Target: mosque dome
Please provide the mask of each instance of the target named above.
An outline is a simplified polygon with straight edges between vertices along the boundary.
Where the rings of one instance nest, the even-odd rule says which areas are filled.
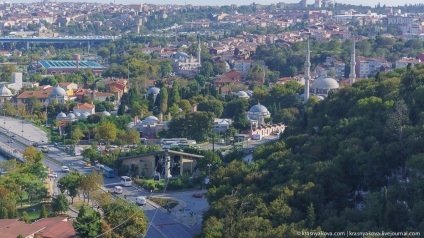
[[[143,122],[150,123],[160,122],[159,121],[159,119],[157,117],[153,116],[149,116],[143,120]]]
[[[75,114],[73,113],[69,113],[67,116],[67,118],[72,119],[76,118],[75,117]]]
[[[238,93],[237,91],[237,96],[241,98],[249,98],[249,95],[244,91],[239,91]]]
[[[74,114],[76,118],[78,118],[82,115],[78,112],[75,112]]]
[[[5,86],[4,85],[0,87],[0,96],[13,96],[11,91]]]
[[[268,109],[264,106],[259,104],[258,105],[254,105],[249,111],[249,113],[269,113]]]
[[[111,114],[105,110],[105,111],[102,112],[102,115],[106,117],[109,116],[111,116]]]
[[[67,95],[65,90],[59,86],[56,86],[51,92],[50,97],[62,97]]]
[[[327,76],[320,76],[313,81],[311,87],[313,89],[325,89],[329,90],[333,89],[337,89],[339,88],[339,84],[338,83],[334,78]]]
[[[152,94],[156,95],[160,93],[160,89],[156,87],[154,87],[150,88],[147,92],[147,95]]]
[[[65,113],[61,112],[56,116],[56,119],[63,119],[67,118],[67,115]]]

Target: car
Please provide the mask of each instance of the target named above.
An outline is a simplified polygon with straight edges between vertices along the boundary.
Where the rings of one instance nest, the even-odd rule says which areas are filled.
[[[198,198],[202,198],[203,196],[203,194],[201,193],[196,193],[192,194],[192,197]]]
[[[69,173],[70,171],[69,167],[65,166],[62,166],[62,172]]]
[[[11,134],[10,137],[15,137],[16,135],[15,134]]]
[[[5,129],[1,131],[4,133],[8,133],[8,131],[9,130]]]
[[[146,198],[142,196],[138,196],[136,199],[136,201],[135,201],[137,205],[145,205],[147,201],[147,200]]]
[[[114,189],[114,193],[118,194],[122,194],[123,192],[123,188],[120,186],[115,186]]]
[[[57,178],[57,176],[58,178],[57,173],[53,172],[54,173],[51,173],[47,176],[50,178]]]
[[[11,138],[10,140],[9,138],[8,143],[13,143],[14,142]]]

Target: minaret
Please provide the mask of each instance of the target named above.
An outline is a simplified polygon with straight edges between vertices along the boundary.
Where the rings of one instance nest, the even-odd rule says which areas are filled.
[[[355,39],[353,39],[352,50],[351,54],[350,69],[350,76],[349,74],[350,81],[350,85],[354,85],[352,84],[355,83],[356,76],[355,71],[356,66],[355,51]]]
[[[198,57],[199,67],[201,67],[201,47],[200,38],[198,35],[198,50],[197,54],[198,52]]]
[[[306,53],[306,57],[304,73],[305,82],[304,91],[304,98],[306,102],[309,98],[309,89],[310,71],[311,64],[310,61],[310,50],[309,43],[309,39],[308,37]]]

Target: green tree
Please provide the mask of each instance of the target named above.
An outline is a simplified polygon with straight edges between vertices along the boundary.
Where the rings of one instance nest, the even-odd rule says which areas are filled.
[[[83,205],[80,209],[77,217],[74,221],[73,225],[78,237],[95,237],[101,234],[102,229],[101,228],[102,223],[101,214],[93,209],[87,207]]]
[[[38,112],[42,108],[42,104],[41,103],[38,99],[39,98],[33,97],[29,98],[26,102],[26,104],[27,108],[30,113],[31,114],[33,114],[35,110],[36,111]]]
[[[40,214],[39,219],[46,218],[48,217],[48,215],[45,204],[42,204]]]
[[[166,87],[164,85],[161,90],[159,96],[160,96],[159,100],[160,106],[160,112],[165,113],[167,112],[168,108],[168,91]]]
[[[65,195],[61,194],[58,195],[58,196],[52,199],[52,209],[54,213],[58,213],[61,214],[69,209],[69,202]]]
[[[116,139],[117,133],[117,129],[115,125],[111,122],[105,121],[98,127],[98,134],[100,139],[103,139],[107,141],[107,145],[111,144],[110,143],[110,141],[114,141]]]
[[[73,139],[78,143],[81,139],[82,138],[84,137],[84,133],[82,131],[79,127],[75,127],[72,132],[71,135],[72,133],[72,139]]]
[[[28,224],[31,222],[29,215],[26,211],[24,211],[21,216],[19,220],[22,221],[23,221]]]
[[[60,184],[59,188],[63,194],[66,191],[68,191],[68,193],[71,198],[71,204],[73,204],[73,200],[78,194],[78,189],[80,185],[82,179],[82,175],[81,174],[76,172],[73,172],[59,179],[58,184]]]

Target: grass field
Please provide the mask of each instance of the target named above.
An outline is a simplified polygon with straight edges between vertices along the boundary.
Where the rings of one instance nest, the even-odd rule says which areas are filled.
[[[26,206],[18,209],[19,214],[21,214],[25,211],[27,212],[30,218],[31,222],[33,222],[36,220],[38,220],[41,212],[41,204],[36,204],[38,205]],[[49,203],[45,203],[47,213],[49,214],[51,210],[51,204]]]

